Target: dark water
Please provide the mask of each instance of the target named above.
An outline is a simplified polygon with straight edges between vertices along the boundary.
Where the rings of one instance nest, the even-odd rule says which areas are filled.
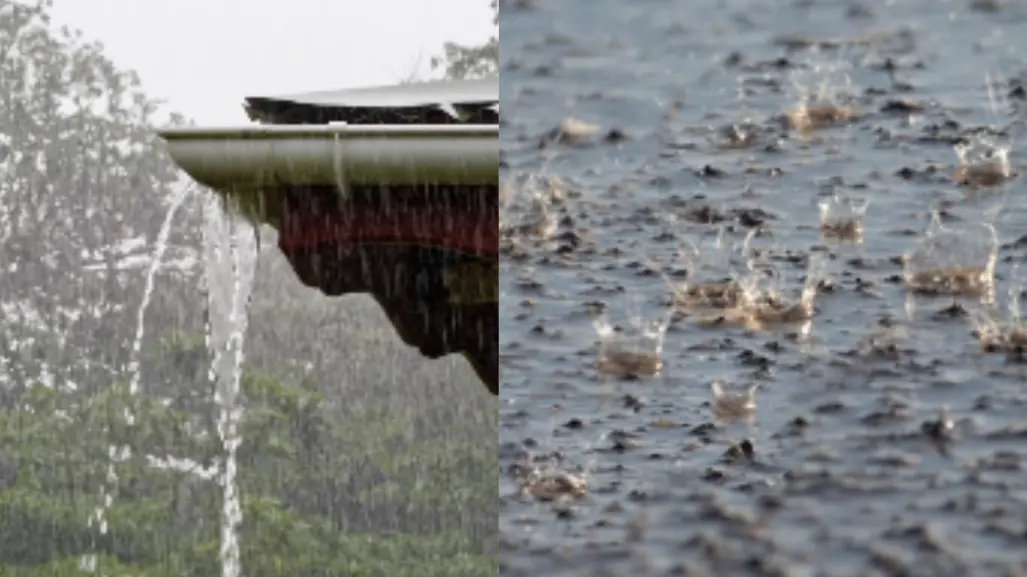
[[[1021,179],[989,192],[968,192],[949,178],[958,163],[951,142],[989,124],[1006,128],[1013,166],[1021,164],[1023,92],[1015,89],[1027,68],[1027,4],[1019,2],[826,2],[543,0],[507,4],[501,14],[504,179],[535,172],[563,179],[569,192],[552,209],[560,220],[557,234],[547,242],[523,238],[507,250],[501,270],[500,521],[503,575],[1027,575],[1027,366],[982,352],[969,318],[981,305],[949,298],[917,298],[915,317],[908,317],[897,257],[914,247],[936,208],[954,230],[994,217],[1002,247],[998,254],[997,291],[1002,308],[1027,242],[1016,243],[1027,230]],[[692,316],[676,317],[665,338],[661,376],[624,383],[597,375],[594,312],[603,307],[610,322],[667,315],[668,286],[639,263],[645,256],[670,273],[687,268],[674,254],[690,241],[709,243],[722,227],[727,241],[741,241],[754,226],[764,230],[753,242],[776,267],[785,287],[801,288],[809,253],[825,259],[812,334],[796,340],[794,326],[759,332],[730,327],[700,328]],[[809,85],[825,78],[851,99],[859,120],[804,138],[779,127],[774,118],[799,100],[790,78]],[[588,495],[551,503],[522,494],[512,471],[526,459],[560,461],[560,470],[587,470]],[[869,200],[863,246],[839,245],[819,238],[817,202],[835,192]],[[709,382],[716,378],[740,388],[759,383],[754,427],[713,423]],[[748,118],[757,124],[761,142],[745,150],[719,151],[707,138],[712,130]],[[601,127],[587,145],[540,144],[540,138],[569,116]],[[940,437],[930,430],[942,407],[948,405],[954,429]],[[705,205],[728,216],[720,225],[695,222],[696,208]],[[753,458],[724,459],[731,442],[751,439]],[[923,109],[913,114],[886,106],[901,98]],[[993,80],[996,106],[990,105],[985,73]],[[797,38],[822,41],[817,50]],[[503,217],[517,219],[516,206]]]

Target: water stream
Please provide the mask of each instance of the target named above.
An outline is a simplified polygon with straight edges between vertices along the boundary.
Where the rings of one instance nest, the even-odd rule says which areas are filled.
[[[213,357],[210,374],[214,387],[215,402],[219,409],[217,431],[224,453],[219,479],[223,494],[220,557],[223,577],[240,577],[241,571],[238,532],[242,511],[236,480],[236,453],[241,440],[237,428],[243,412],[239,397],[249,305],[259,249],[255,228],[245,220],[230,213],[216,196],[210,194],[203,202],[203,234],[204,286],[208,301],[206,344]],[[155,242],[152,256],[148,268],[128,365],[130,395],[138,394],[142,378],[140,356],[146,329],[145,319],[166,250],[175,216],[194,190],[184,187],[173,195]],[[97,527],[101,536],[108,533],[106,514],[115,499],[118,481],[117,465],[130,456],[129,448],[113,444],[109,447],[109,463],[104,482],[100,489],[100,504],[88,524]],[[99,570],[96,553],[83,557],[80,566],[85,571],[94,573]],[[128,409],[122,416],[129,425],[134,422],[135,416]]]
[[[237,427],[244,411],[239,397],[244,355],[244,343],[248,320],[248,312],[259,247],[255,228],[247,221],[226,211],[221,200],[211,195],[204,206],[203,245],[208,308],[207,345],[213,356],[211,376],[215,383],[215,401],[220,410],[217,428],[224,452],[221,480],[223,495],[220,556],[223,577],[237,577],[242,573],[237,530],[243,517],[236,479],[236,453],[241,440]]]
[[[168,244],[172,224],[177,213],[191,194],[193,188],[184,186],[173,194],[164,219],[156,237],[152,256],[146,272],[144,289],[137,316],[136,332],[130,352],[128,366],[130,395],[137,394],[141,380],[141,366],[140,357],[143,338],[145,334],[145,317],[153,295],[157,274],[160,270]],[[100,504],[89,522],[89,527],[98,526],[101,535],[106,535],[108,530],[106,513],[113,503],[118,484],[117,465],[130,456],[130,448],[111,444],[108,450],[108,466],[104,482],[100,489]],[[85,556],[80,565],[89,572],[95,572],[97,568],[97,559],[95,554]],[[134,416],[127,408],[123,416],[127,424],[134,424]]]

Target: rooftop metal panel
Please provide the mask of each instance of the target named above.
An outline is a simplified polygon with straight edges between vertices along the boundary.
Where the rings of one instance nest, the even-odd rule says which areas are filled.
[[[343,122],[357,124],[498,124],[499,114],[498,78],[434,81],[387,86],[264,97],[250,97],[246,99],[246,112],[252,120],[270,124],[326,124],[332,122]]]

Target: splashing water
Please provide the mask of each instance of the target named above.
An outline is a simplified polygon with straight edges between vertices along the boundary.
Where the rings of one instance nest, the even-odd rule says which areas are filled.
[[[239,396],[244,356],[244,342],[248,321],[248,313],[259,248],[256,230],[251,223],[225,210],[221,200],[211,195],[204,207],[203,247],[208,308],[207,345],[213,356],[210,376],[215,384],[215,401],[220,411],[217,423],[217,430],[224,452],[221,475],[223,498],[220,556],[223,577],[239,577],[241,573],[238,527],[242,520],[242,512],[236,479],[236,454],[241,440],[237,427],[243,413]]]
[[[662,352],[664,340],[673,316],[669,313],[664,318],[649,320],[634,316],[619,332],[603,315],[594,320],[593,325],[599,339],[599,350],[597,362],[597,368],[600,374],[623,378],[628,377],[637,378],[659,376],[663,365]]]
[[[509,186],[516,186],[515,190],[507,200],[500,213],[500,230],[508,237],[515,239],[525,238],[530,239],[546,240],[555,235],[558,229],[558,219],[552,205],[565,200],[567,185],[557,177],[534,174],[526,174],[518,177],[516,183]]]
[[[686,311],[700,307],[720,309],[736,306],[741,288],[735,277],[734,268],[738,257],[748,257],[750,242],[759,230],[753,229],[741,243],[728,243],[724,241],[725,228],[721,227],[713,244],[706,249],[701,246],[702,240],[698,243],[688,238],[684,239],[688,246],[678,249],[678,254],[688,272],[687,280],[683,282],[674,280],[656,263],[644,255],[639,255],[640,261],[652,272],[658,275],[672,291],[672,304],[678,311]]]
[[[169,241],[171,226],[178,211],[184,204],[192,192],[190,187],[184,186],[172,195],[170,203],[154,243],[154,248],[146,274],[143,293],[137,316],[136,332],[130,353],[127,369],[130,376],[129,391],[131,395],[137,394],[141,380],[141,364],[139,358],[145,333],[145,317],[154,291],[157,274],[160,270]],[[106,535],[108,530],[106,512],[113,504],[118,482],[117,465],[131,455],[129,448],[111,444],[108,449],[108,466],[103,484],[100,489],[100,505],[89,519],[88,527],[98,526],[100,535]],[[97,558],[95,553],[85,556],[80,562],[80,567],[89,572],[97,572]],[[128,425],[134,424],[135,417],[127,407],[122,417]]]
[[[710,383],[712,398],[710,404],[714,418],[714,422],[719,426],[723,425],[730,426],[740,424],[745,424],[747,434],[752,437],[755,433],[757,404],[756,395],[760,385],[755,383],[743,390],[722,380],[715,380]]]
[[[958,160],[958,164],[952,179],[959,184],[973,188],[986,188],[999,186],[1010,180],[1015,176],[1009,160],[1010,146],[999,144],[985,133],[968,142],[955,145],[954,150]]]
[[[819,225],[821,236],[825,238],[840,241],[846,241],[861,244],[863,240],[863,219],[869,206],[869,200],[835,195],[829,199],[823,199],[818,204],[820,218]]]
[[[962,297],[977,297],[983,305],[992,305],[995,301],[995,272],[999,247],[999,241],[994,225],[986,221],[952,230],[943,225],[938,211],[932,211],[930,222],[923,237],[914,248],[903,256],[904,277],[907,290],[906,314],[910,319],[915,314],[915,295]]]
[[[852,64],[847,59],[847,50],[839,50],[834,58],[830,58],[818,47],[813,47],[807,54],[805,65],[792,70],[788,78],[801,103],[824,104],[824,103],[837,104],[839,100],[852,94],[853,86],[852,79],[849,73],[853,68]]]
[[[852,86],[851,78],[847,72],[852,66],[844,61],[844,52],[839,52],[837,61],[832,63],[816,61],[820,51],[815,50],[810,53],[811,59],[805,69],[795,70],[789,78],[798,95],[798,104],[783,115],[787,125],[793,129],[804,132],[840,125],[856,118],[856,110],[847,102],[851,100]],[[803,79],[803,72],[810,74],[813,78]]]
[[[796,298],[783,293],[783,284],[778,270],[773,264],[760,262],[755,259],[750,260],[748,275],[736,277],[738,291],[737,302],[715,315],[698,318],[700,326],[714,327],[725,325],[740,325],[751,331],[761,331],[784,326],[795,326],[798,330],[793,334],[799,342],[806,343],[812,331],[815,301],[819,284],[824,278],[822,273],[823,259],[817,255],[810,255],[806,275],[800,295]]]
[[[958,163],[953,178],[957,183],[972,189],[998,187],[1015,178],[1017,174],[1010,163],[1009,157],[1020,128],[1016,122],[1002,126],[1001,121],[1003,110],[1012,108],[1009,102],[1004,99],[1000,102],[995,89],[997,85],[990,73],[985,73],[985,80],[990,114],[994,122],[977,130],[953,147]]]
[[[1008,318],[1003,319],[997,305],[987,306],[972,312],[971,321],[975,334],[986,352],[1005,352],[1008,359],[1022,362],[1027,354],[1027,326],[1024,325],[1020,301],[1023,295],[1023,284],[1019,275],[1019,264],[1015,264],[1010,276],[1013,281],[1007,289],[1006,306]]]

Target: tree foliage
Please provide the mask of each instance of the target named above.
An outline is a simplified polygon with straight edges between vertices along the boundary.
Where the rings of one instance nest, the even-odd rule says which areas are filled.
[[[164,200],[181,179],[152,130],[151,119],[158,106],[144,95],[134,74],[118,70],[104,55],[99,45],[85,41],[79,33],[51,27],[48,12],[50,1],[31,3],[0,0],[0,146],[4,151],[0,165],[0,257],[6,265],[0,283],[3,302],[0,306],[0,353],[3,358],[31,356],[30,343],[52,341],[60,358],[40,359],[20,367],[31,372],[11,375],[11,367],[0,366],[0,377],[16,387],[30,379],[74,381],[79,387],[103,386],[116,376],[112,371],[126,364],[131,334],[118,332],[117,327],[128,323],[142,294],[142,277],[124,271],[124,264],[146,247],[148,233],[156,230],[164,215]],[[176,247],[191,244],[189,227],[182,226],[174,239]],[[175,298],[173,284],[160,297]]]
[[[498,0],[489,0],[493,15],[494,32],[487,41],[480,45],[467,46],[454,43],[444,43],[442,56],[431,59],[432,68],[444,71],[446,78],[454,79],[467,78],[476,78],[498,75],[499,51],[499,11]]]
[[[132,395],[127,384],[147,261],[170,197],[184,182],[152,131],[158,104],[147,97],[133,74],[118,69],[97,46],[73,31],[54,29],[49,20],[50,1],[0,0],[0,301],[0,576],[30,577],[79,575],[82,556],[94,554],[109,577],[217,574],[222,491],[215,476],[224,454],[217,436],[199,286],[198,206],[187,205],[173,228],[167,259],[173,264],[160,273],[144,324],[141,391]],[[377,306],[364,297],[328,299],[300,285],[280,253],[264,249],[255,288],[247,346],[239,478],[244,514],[240,531],[243,571],[248,576],[475,576],[496,574],[496,401],[481,394],[472,372],[455,359],[428,363],[401,343]],[[116,489],[106,535],[87,521],[101,503],[99,489],[104,483]],[[110,446],[130,446],[132,456],[116,465],[117,483],[106,482]],[[274,246],[273,233],[263,230],[264,246]]]
[[[467,487],[494,485],[496,461],[494,446],[466,442],[459,446],[407,439],[408,433],[430,419],[431,407],[412,408],[401,414],[385,406],[367,408],[360,419],[335,420],[310,384],[288,385],[266,375],[248,373],[243,383],[249,404],[239,458],[244,514],[241,536],[243,565],[250,576],[398,575],[420,574],[454,576],[495,574],[496,566],[466,530],[495,497]],[[56,392],[50,387],[35,385],[24,390],[14,405],[0,412],[0,502],[0,574],[55,576],[75,573],[81,556],[99,552],[101,569],[109,576],[216,574],[221,492],[205,473],[217,464],[220,447],[216,437],[194,435],[191,415],[148,396],[130,395],[124,385],[115,385],[83,401]],[[110,530],[103,536],[84,522],[96,504],[96,489],[105,478],[108,443],[131,446],[133,457],[118,465],[118,494],[107,514]],[[126,407],[138,417],[131,426],[119,417]],[[104,428],[111,432],[103,437],[93,433]]]

